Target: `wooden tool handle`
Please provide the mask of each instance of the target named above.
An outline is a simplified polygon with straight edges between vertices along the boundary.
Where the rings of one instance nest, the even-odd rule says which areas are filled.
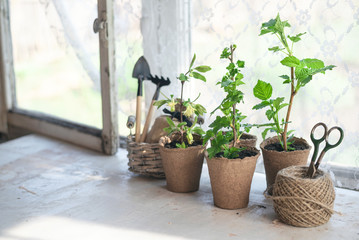
[[[155,100],[152,100],[148,113],[146,119],[145,123],[141,137],[140,142],[144,142],[146,138],[149,126],[152,119],[153,111],[154,106],[153,105],[155,102]]]
[[[135,141],[136,143],[140,142],[140,138],[141,124],[141,110],[142,96],[137,96],[136,109],[136,122],[135,137]]]

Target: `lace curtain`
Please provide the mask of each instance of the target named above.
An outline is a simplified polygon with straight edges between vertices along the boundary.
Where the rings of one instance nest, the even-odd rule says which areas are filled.
[[[279,54],[274,54],[266,49],[277,44],[276,39],[269,35],[258,37],[261,23],[273,18],[279,12],[282,18],[289,20],[292,26],[288,34],[303,32],[307,33],[295,47],[295,55],[300,58],[320,58],[328,65],[332,64],[338,66],[332,71],[328,71],[325,75],[319,74],[295,96],[290,127],[295,130],[295,135],[305,138],[310,141],[309,134],[314,124],[321,121],[330,126],[338,125],[344,129],[345,135],[343,144],[327,153],[321,167],[330,170],[332,166],[340,166],[359,167],[359,109],[355,106],[359,99],[359,62],[357,55],[359,48],[357,41],[359,37],[359,3],[352,1],[303,1],[299,3],[294,1],[274,1],[242,0],[238,1],[210,0],[185,1],[153,0],[114,1],[117,78],[119,82],[119,123],[121,136],[130,133],[124,126],[128,115],[134,114],[137,82],[132,76],[133,67],[139,57],[144,54],[148,59],[153,73],[170,77],[174,84],[171,88],[162,90],[167,94],[178,91],[175,77],[180,71],[184,71],[193,53],[197,53],[197,63],[210,65],[213,69],[207,76],[207,83],[193,81],[186,89],[188,95],[195,96],[201,91],[200,101],[210,113],[220,102],[224,92],[215,84],[225,72],[226,63],[218,59],[223,48],[233,43],[238,45],[236,56],[247,63],[244,72],[246,85],[242,88],[245,94],[245,104],[241,104],[241,111],[248,116],[246,122],[261,123],[266,122],[265,111],[255,111],[251,109],[259,101],[253,97],[252,90],[258,79],[270,82],[274,86],[273,96],[285,96],[288,102],[288,87],[283,85],[279,75],[288,74],[288,70],[279,63],[283,56]],[[147,99],[152,96],[153,86],[146,86]],[[205,128],[215,118],[207,113]],[[258,136],[258,142],[262,141],[259,129],[253,129],[252,133]]]
[[[287,19],[292,26],[288,34],[306,32],[301,41],[295,45],[294,54],[300,58],[318,58],[323,60],[326,65],[332,64],[338,66],[332,71],[318,75],[304,88],[300,90],[294,101],[290,127],[295,130],[295,136],[301,136],[310,142],[309,134],[312,127],[319,121],[326,123],[329,127],[337,125],[343,128],[345,135],[343,143],[338,147],[328,152],[321,167],[329,167],[328,163],[355,167],[359,167],[359,110],[356,104],[359,99],[359,62],[357,55],[359,48],[357,41],[359,37],[359,3],[351,1],[304,1],[300,2],[292,1],[267,1],[251,0],[231,1],[208,0],[204,1],[193,1],[192,36],[193,49],[202,61],[214,68],[207,84],[201,85],[202,95],[210,111],[216,107],[224,93],[215,84],[225,72],[225,65],[218,59],[222,49],[232,43],[237,44],[236,56],[247,63],[244,72],[246,85],[244,89],[245,95],[245,104],[241,106],[241,110],[248,116],[247,121],[253,123],[259,123],[266,122],[265,112],[250,110],[258,101],[253,97],[252,90],[258,79],[270,82],[274,87],[273,96],[284,96],[289,100],[288,86],[283,86],[278,75],[289,74],[288,70],[279,63],[284,56],[270,52],[266,49],[277,45],[277,41],[273,36],[267,35],[259,37],[261,23],[275,17],[279,11],[282,19]],[[253,132],[261,140],[260,131],[255,128]]]
[[[283,19],[288,19],[292,26],[287,34],[306,32],[302,39],[295,47],[295,55],[300,58],[318,58],[323,60],[326,65],[332,64],[338,66],[332,71],[317,75],[295,98],[292,112],[290,128],[295,130],[295,135],[305,138],[310,142],[309,134],[312,127],[320,120],[330,126],[338,125],[344,129],[345,137],[341,146],[327,152],[321,167],[330,170],[331,166],[359,167],[359,111],[355,104],[359,99],[359,61],[356,56],[359,51],[359,46],[356,41],[359,37],[359,3],[351,1],[306,1],[302,2],[288,1],[230,0],[199,0],[191,2],[190,29],[190,45],[181,49],[189,55],[181,60],[184,67],[192,54],[197,53],[197,63],[210,65],[213,69],[208,75],[206,83],[196,81],[186,88],[190,95],[195,95],[201,91],[200,101],[210,113],[220,102],[224,92],[215,85],[225,71],[226,63],[218,59],[223,48],[233,43],[238,45],[236,56],[247,63],[244,72],[246,85],[242,88],[245,94],[245,104],[241,104],[241,111],[248,116],[246,122],[261,123],[266,122],[265,112],[251,110],[258,100],[253,97],[252,90],[258,79],[270,82],[274,87],[273,96],[285,96],[288,102],[289,94],[287,88],[278,76],[288,74],[288,70],[279,63],[283,56],[279,54],[274,54],[266,49],[277,44],[276,39],[269,35],[258,37],[261,23],[275,17],[278,11]],[[140,35],[136,35],[138,40],[130,42],[129,35],[135,24],[139,32],[140,26],[148,24],[148,16],[140,17],[141,1],[121,1],[117,3],[120,9],[115,16],[121,20],[121,28],[118,36],[124,47],[124,51],[118,51],[117,61],[134,64],[140,54],[134,57],[133,50],[136,44],[137,53],[141,52],[140,42],[142,39]],[[159,35],[154,48],[174,48],[181,45],[171,35],[176,33],[170,24],[163,28],[164,21],[184,21],[177,16],[162,18],[169,10],[169,1],[152,0],[148,2],[142,2],[146,14],[157,11],[157,18],[162,21],[152,25],[151,33]],[[166,56],[162,51],[155,51],[147,55],[153,58],[150,62],[159,74],[164,74],[160,69],[176,56],[170,55]],[[118,64],[120,75],[129,88],[133,79],[127,74],[126,78],[123,72],[132,71],[125,65]],[[252,133],[258,136],[258,142],[262,141],[260,129],[253,129]],[[184,69],[176,68],[170,77],[172,81],[176,81],[173,77]],[[207,114],[205,128],[215,117]],[[145,47],[148,40],[147,32],[142,30]],[[164,58],[165,62],[157,61]]]

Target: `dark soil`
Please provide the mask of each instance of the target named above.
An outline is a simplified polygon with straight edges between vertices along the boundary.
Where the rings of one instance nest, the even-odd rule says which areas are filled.
[[[253,137],[249,135],[241,135],[240,139],[244,139],[242,140],[249,139],[253,139]]]
[[[173,141],[173,142],[165,144],[165,147],[168,148],[172,149],[173,148],[177,148],[176,146],[177,142],[178,144],[182,144],[178,141]],[[198,142],[194,141],[190,146],[189,144],[189,147],[197,146],[202,145],[203,142]],[[187,141],[186,140],[186,144],[188,147]]]
[[[249,157],[254,156],[258,153],[248,150],[244,150],[238,153],[239,154],[238,158],[242,159],[246,157]],[[223,157],[223,152],[221,152],[217,154],[216,153],[215,157]]]
[[[266,145],[264,148],[267,150],[272,150],[280,152],[284,151],[284,150],[281,145],[280,143],[271,143],[273,144]],[[293,150],[287,150],[289,151],[304,150],[309,148],[308,146],[302,143],[294,143],[289,146],[295,149]]]

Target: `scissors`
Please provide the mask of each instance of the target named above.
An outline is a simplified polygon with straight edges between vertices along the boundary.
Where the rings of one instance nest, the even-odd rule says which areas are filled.
[[[307,176],[311,178],[313,178],[317,170],[324,155],[328,150],[336,147],[342,142],[344,135],[342,128],[335,126],[328,130],[327,126],[323,123],[319,122],[312,128],[310,136],[312,141],[314,145],[314,152],[307,172]],[[336,144],[329,144],[328,140],[330,133],[334,130],[338,130],[340,133],[340,137]],[[322,126],[324,129],[324,135],[319,139],[314,138],[314,132],[318,126]],[[319,157],[317,161],[316,160],[317,154],[318,156],[319,146],[321,142],[323,142],[324,140],[326,144]]]

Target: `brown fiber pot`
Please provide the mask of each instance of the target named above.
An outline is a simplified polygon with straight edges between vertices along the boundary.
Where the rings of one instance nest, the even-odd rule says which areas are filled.
[[[208,167],[213,196],[214,200],[214,204],[218,207],[226,209],[238,209],[247,207],[249,200],[249,196],[252,180],[256,165],[256,162],[260,154],[259,150],[251,147],[250,149],[258,153],[254,156],[241,159],[213,158],[209,159],[206,153],[206,159]]]
[[[256,147],[257,136],[256,138],[256,136],[251,134],[243,133],[238,144],[236,144],[236,147],[240,146],[238,145],[245,146]]]
[[[271,150],[266,150],[264,147],[272,143],[278,142],[278,137],[272,137],[263,141],[260,145],[262,151],[267,183],[267,188],[271,190],[271,186],[274,184],[277,173],[282,169],[292,166],[297,165],[306,165],[308,157],[311,147],[304,138],[298,138],[294,137],[294,141],[298,143],[299,142],[304,143],[308,148],[304,150],[299,150],[287,152],[282,152]],[[271,194],[271,191],[268,192]]]
[[[203,146],[199,146],[191,147],[183,149],[179,148],[169,149],[160,144],[160,148],[159,148],[167,183],[167,189],[170,191],[180,193],[193,192],[198,190],[199,186],[203,163],[205,147]]]

